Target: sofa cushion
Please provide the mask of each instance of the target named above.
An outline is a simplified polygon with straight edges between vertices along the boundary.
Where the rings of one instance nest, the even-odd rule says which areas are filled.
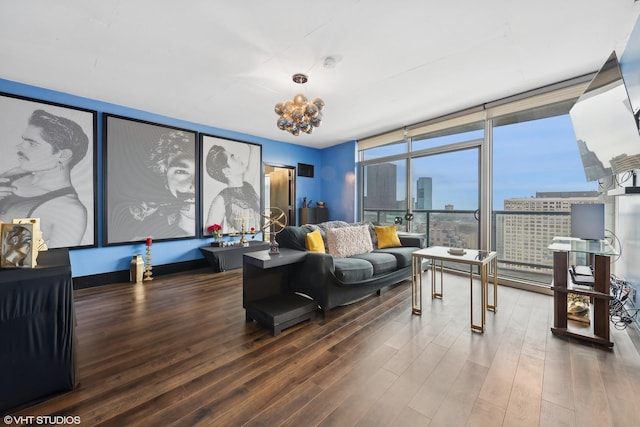
[[[389,272],[396,270],[397,266],[397,261],[395,255],[390,254],[377,251],[375,252],[356,254],[350,257],[353,259],[359,259],[364,260],[370,263],[373,267],[373,274],[374,276]]]
[[[325,253],[324,241],[321,234],[319,230],[316,230],[306,234],[305,239],[305,246],[308,251],[321,253]]]
[[[372,278],[374,273],[373,267],[371,263],[366,261],[366,260],[354,258],[334,258],[334,274],[341,282],[348,283],[353,283]]]
[[[376,226],[374,227],[378,242],[378,248],[398,247],[402,245],[398,236],[397,231],[395,225],[391,225],[387,226]]]
[[[276,240],[281,247],[283,247],[297,250],[306,251],[305,243],[305,239],[307,232],[306,230],[300,227],[294,226],[287,226],[280,232],[276,236]]]
[[[327,244],[328,252],[335,258],[348,257],[352,255],[371,252],[373,248],[369,231],[368,226],[355,226],[351,227],[331,228],[326,230]]]
[[[406,267],[411,266],[412,255],[414,251],[419,249],[416,247],[395,247],[391,248],[376,249],[375,253],[383,253],[392,255],[396,258],[397,264],[397,269]]]

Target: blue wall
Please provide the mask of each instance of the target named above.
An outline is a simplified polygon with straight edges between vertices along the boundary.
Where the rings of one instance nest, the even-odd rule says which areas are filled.
[[[191,130],[212,135],[261,144],[263,148],[263,162],[291,166],[303,163],[314,165],[315,171],[322,171],[313,178],[297,178],[296,183],[296,199],[299,207],[303,197],[314,200],[325,200],[328,206],[336,206],[331,212],[331,219],[346,219],[353,218],[353,206],[349,209],[347,204],[355,191],[345,188],[346,176],[353,173],[355,164],[347,159],[354,159],[355,142],[348,143],[322,150],[257,137],[240,133],[176,119],[126,107],[0,79],[0,92],[28,97],[97,111],[98,117],[97,149],[98,157],[97,212],[98,248],[71,249],[70,253],[73,277],[78,277],[123,270],[128,270],[132,254],[144,254],[144,245],[140,244],[102,247],[102,209],[103,205],[102,158],[102,113],[108,113]],[[154,265],[159,265],[192,260],[202,258],[198,247],[208,243],[210,239],[188,239],[175,241],[157,242],[153,244],[152,261]],[[334,188],[339,188],[341,192],[335,192]],[[347,157],[344,152],[352,153]]]
[[[324,149],[322,153],[321,161],[322,167],[320,172],[322,185],[322,197],[330,211],[330,217],[334,220],[341,220],[349,222],[354,222],[356,217],[356,173],[355,166],[357,151],[357,147],[356,142],[352,141]]]

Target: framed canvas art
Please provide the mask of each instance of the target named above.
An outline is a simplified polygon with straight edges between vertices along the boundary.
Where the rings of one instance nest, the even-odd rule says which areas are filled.
[[[94,111],[7,94],[0,92],[0,153],[0,222],[10,222],[14,218],[39,218],[45,244],[50,248],[96,246],[96,143],[97,115]]]
[[[1,254],[0,259],[0,267],[5,268],[11,267],[28,268],[36,267],[36,260],[38,252],[34,243],[33,224],[21,224],[1,223],[0,228]]]
[[[154,241],[197,237],[197,185],[196,132],[128,118],[105,114],[104,161],[105,180],[104,201],[104,238],[107,245],[144,241],[147,237],[151,237]]]
[[[201,230],[204,235],[211,235],[208,228],[217,224],[221,227],[222,234],[231,235],[237,235],[243,231],[247,233],[260,230],[262,221],[261,213],[263,208],[262,181],[263,174],[262,165],[262,146],[258,144],[242,142],[208,135],[201,133],[202,205],[203,226]]]

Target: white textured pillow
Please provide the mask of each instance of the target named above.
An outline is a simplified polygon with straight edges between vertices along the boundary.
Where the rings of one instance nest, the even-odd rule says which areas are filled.
[[[329,254],[337,258],[342,258],[364,253],[373,252],[373,247],[368,225],[358,226],[335,228],[327,229],[326,232],[327,245]]]

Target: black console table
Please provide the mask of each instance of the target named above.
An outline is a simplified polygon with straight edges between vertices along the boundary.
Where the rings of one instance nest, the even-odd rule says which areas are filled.
[[[54,393],[73,389],[76,383],[75,360],[75,318],[73,300],[73,289],[68,249],[54,249],[40,253],[37,259],[38,265],[34,268],[9,268],[0,270],[0,412]]]
[[[236,245],[220,247],[212,246],[200,247],[201,252],[213,268],[217,272],[241,268],[243,261],[243,254],[245,253],[263,250],[269,247],[269,243],[260,241],[249,241],[249,246]]]
[[[321,208],[299,208],[299,221],[300,225],[309,224],[318,224],[329,220],[329,208]]]

